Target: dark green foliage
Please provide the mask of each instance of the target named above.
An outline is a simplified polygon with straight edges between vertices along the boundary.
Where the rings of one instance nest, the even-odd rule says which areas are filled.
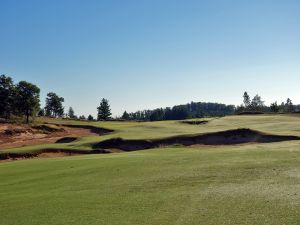
[[[277,101],[273,103],[271,103],[270,108],[271,112],[277,113],[278,112],[279,112],[280,107],[278,106]]]
[[[76,116],[72,107],[69,107],[68,113],[68,117],[72,119],[75,119],[76,117]]]
[[[249,108],[251,104],[251,102],[250,97],[246,91],[245,90],[243,97],[244,100],[243,101],[245,109],[249,109]]]
[[[285,113],[289,113],[294,112],[299,110],[300,112],[300,107],[298,108],[294,105],[293,104],[290,98],[288,98],[286,102],[282,102],[279,106],[276,102],[278,101],[271,103],[269,107],[264,105],[264,102],[259,95],[256,95],[249,104],[249,100],[250,98],[247,92],[244,92],[243,99],[244,104],[236,108],[236,113],[239,114],[249,113],[249,114],[257,112],[271,112],[278,113],[276,112]]]
[[[100,106],[97,108],[98,112],[97,120],[106,120],[110,119],[110,117],[112,114],[110,108],[110,106],[108,100],[103,98],[100,103]]]
[[[170,118],[165,118],[168,120],[172,120],[172,119],[176,120],[180,120],[188,118],[189,114],[189,110],[188,109],[190,105],[181,105],[177,106],[174,106],[172,110],[172,114]]]
[[[45,110],[44,109],[40,109],[39,113],[38,111],[38,116],[45,116]]]
[[[80,118],[78,119],[82,120],[86,120],[86,117],[83,115],[82,115],[78,117]]]
[[[293,112],[294,111],[294,107],[292,102],[290,98],[288,98],[285,104],[285,111],[291,113],[289,112]]]
[[[162,108],[158,108],[158,109],[153,110],[150,116],[150,121],[159,121],[164,120],[164,110]]]
[[[13,112],[14,110],[14,101],[15,89],[12,78],[4,75],[1,75],[0,78],[0,117],[5,117],[7,120]]]
[[[45,110],[46,114],[46,116],[55,117],[62,117],[64,113],[64,108],[62,105],[63,101],[64,103],[64,98],[58,96],[56,93],[51,92],[47,94]]]
[[[32,116],[36,115],[39,109],[40,105],[40,100],[39,98],[40,94],[40,90],[36,85],[29,83],[25,81],[22,81],[17,84],[16,89],[16,98],[15,102],[17,110],[19,113],[26,116],[26,120],[27,124],[29,121],[29,117]]]
[[[256,95],[255,95],[251,102],[251,107],[250,105],[251,111],[263,111],[264,105],[264,100],[263,102],[261,98],[258,94]]]
[[[215,103],[192,102],[185,105],[178,105],[171,108],[170,107],[164,108],[159,108],[154,110],[150,110],[138,111],[134,113],[129,113],[129,119],[132,120],[156,121],[163,120],[178,120],[190,118],[197,118],[215,116],[222,116],[234,114],[235,110],[235,106]]]
[[[92,115],[89,115],[87,119],[90,121],[93,121],[94,119]]]
[[[13,84],[12,78],[1,74],[0,79],[0,117],[4,117],[8,120],[12,114],[20,116],[25,116],[28,124],[29,118],[35,116],[39,110],[40,104],[39,96],[40,94],[40,89],[35,85],[25,81],[21,81],[16,85]]]
[[[266,111],[270,111],[269,108],[264,105],[264,100],[263,102],[261,98],[258,94],[254,96],[252,100],[250,102],[250,97],[247,92],[244,92],[243,97],[243,105],[237,107],[236,109],[236,113],[238,114],[245,113],[262,112]]]
[[[126,112],[128,111],[124,111],[124,112],[121,118],[124,120],[129,120],[130,118],[129,114]]]

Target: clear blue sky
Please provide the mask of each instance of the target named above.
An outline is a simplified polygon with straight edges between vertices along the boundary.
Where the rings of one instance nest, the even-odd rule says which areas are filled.
[[[153,108],[196,101],[220,102],[230,104],[239,104],[244,90],[248,90],[252,96],[258,92],[267,103],[277,100],[284,101],[288,96],[296,103],[300,103],[300,0],[194,0],[118,0],[88,0],[34,0],[0,0],[0,72],[13,77],[15,81],[26,80],[37,84],[42,90],[42,103],[47,92],[54,91],[65,98],[65,107],[73,106],[77,114],[96,114],[96,108],[102,97],[109,98],[114,115],[121,114],[124,110],[133,111],[140,109]]]

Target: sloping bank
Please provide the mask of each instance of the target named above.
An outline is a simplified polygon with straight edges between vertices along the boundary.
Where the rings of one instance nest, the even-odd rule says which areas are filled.
[[[93,148],[96,149],[119,149],[125,151],[133,151],[154,148],[171,145],[178,144],[188,146],[200,144],[205,145],[232,145],[250,143],[266,143],[286,141],[296,140],[300,140],[300,137],[296,136],[289,136],[273,135],[267,134],[253,130],[249,129],[235,129],[231,130],[195,135],[189,135],[179,136],[161,139],[151,140],[126,140],[119,138],[111,139],[103,141],[94,145]]]
[[[217,132],[194,135],[185,135],[153,140],[126,140],[119,138],[115,138],[106,140],[93,145],[91,150],[62,149],[60,148],[44,149],[33,152],[20,152],[16,153],[4,152],[0,152],[0,160],[14,159],[38,157],[42,154],[49,153],[63,153],[64,155],[93,154],[97,154],[110,153],[114,149],[125,151],[133,151],[156,148],[178,144],[185,146],[189,146],[201,144],[202,145],[231,145],[251,143],[266,143],[287,141],[300,140],[300,137],[296,136],[287,136],[266,134],[261,132],[249,129],[236,129]]]

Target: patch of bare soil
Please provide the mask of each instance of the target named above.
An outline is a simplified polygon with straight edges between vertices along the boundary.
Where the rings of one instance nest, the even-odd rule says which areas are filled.
[[[186,146],[199,145],[199,144],[216,146],[217,145],[232,145],[250,143],[265,143],[286,141],[295,140],[300,140],[300,137],[294,136],[288,136],[272,135],[266,134],[256,131],[249,129],[235,129],[237,130],[232,130],[210,133],[198,135],[188,136],[180,136],[162,139],[154,140],[124,140],[120,138],[111,139],[98,143],[93,146],[96,149],[119,149],[125,151],[133,151],[153,148],[157,148],[163,146],[168,146],[177,144]]]
[[[66,126],[50,124],[44,125],[35,126],[12,124],[0,124],[0,150],[18,147],[40,144],[59,143],[68,143],[74,141],[79,137],[90,136],[94,136],[99,135],[105,133],[105,129],[97,128],[90,126]]]

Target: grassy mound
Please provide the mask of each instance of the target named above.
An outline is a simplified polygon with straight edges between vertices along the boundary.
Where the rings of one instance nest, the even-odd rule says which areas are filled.
[[[161,139],[153,140],[126,140],[119,138],[111,139],[95,144],[93,147],[97,149],[101,148],[106,149],[120,149],[125,151],[144,150],[142,149],[159,148],[157,147],[179,144],[186,146],[201,144],[206,145],[230,145],[250,143],[266,143],[286,141],[296,140],[300,140],[300,137],[296,136],[270,135],[259,132],[249,129],[237,129],[231,130],[204,134],[198,135],[191,135],[179,136]]]

